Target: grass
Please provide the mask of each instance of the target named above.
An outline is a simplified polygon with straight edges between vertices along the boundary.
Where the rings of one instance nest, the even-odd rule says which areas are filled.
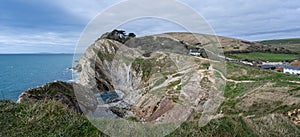
[[[252,129],[248,127],[241,117],[223,117],[223,118],[211,120],[208,124],[203,127],[198,126],[198,121],[186,122],[185,122],[174,132],[167,136],[168,137],[178,137],[182,136],[201,137],[229,137],[233,136],[238,137],[256,137],[258,136]]]
[[[239,80],[251,80],[259,82],[271,81],[276,82],[284,82],[286,83],[288,81],[300,81],[300,77],[299,76],[284,74],[285,73],[276,72],[268,70],[264,70],[262,69],[249,67],[245,66],[237,65],[233,63],[227,63],[227,77],[228,79]]]
[[[144,59],[142,58],[135,58],[134,62],[135,61],[141,63],[145,62],[144,61]]]
[[[100,132],[82,115],[74,111],[69,109],[65,106],[58,102],[50,101],[49,102],[27,103],[18,104],[10,101],[2,100],[0,103],[0,136],[8,136],[12,137],[16,136],[106,136]]]
[[[176,89],[177,90],[179,90],[179,92],[182,88],[181,84],[180,86],[179,84]]]
[[[181,83],[181,80],[176,80],[178,81],[171,82],[169,85],[168,84],[166,88],[169,89]]]
[[[300,81],[300,76],[289,75],[277,72],[244,66],[238,65],[231,63],[227,63],[227,78],[239,81],[244,80],[250,80],[255,82],[236,83],[232,82],[227,82],[226,85],[224,95],[227,99],[223,103],[219,109],[219,111],[222,110],[224,114],[229,115],[237,115],[242,113],[245,115],[250,115],[255,114],[256,116],[268,114],[277,113],[283,114],[292,109],[300,108],[299,104],[287,105],[283,104],[280,100],[276,99],[272,100],[258,100],[250,106],[248,106],[246,110],[238,109],[235,104],[242,103],[247,98],[251,98],[251,94],[243,96],[244,94],[257,88],[262,87],[256,94],[260,92],[263,96],[263,92],[274,91],[274,93],[279,92],[277,94],[282,96],[299,97],[300,85],[289,81]],[[272,86],[261,87],[267,84],[265,83],[272,83]],[[288,88],[283,91],[282,90],[283,87]],[[242,99],[240,97],[243,95]]]
[[[127,120],[135,122],[139,122],[138,118],[133,116],[129,117],[128,116]]]
[[[249,53],[235,54],[230,57],[234,56],[239,59],[258,59],[268,61],[275,62],[284,61],[288,60],[299,59],[299,56],[292,54],[281,54],[267,53],[256,52],[252,53]]]
[[[41,136],[83,136],[100,137],[107,136],[96,129],[84,116],[66,108],[66,107],[58,102],[51,101],[47,102],[39,102],[34,104],[30,103],[25,103],[19,104],[3,100],[5,101],[0,101],[0,117],[1,121],[0,128],[0,136]],[[254,119],[252,123],[247,122],[240,116],[226,116],[222,118],[211,120],[208,124],[202,127],[198,125],[198,121],[187,121],[182,124],[173,132],[166,137],[192,136],[202,137],[213,136],[224,136],[248,137],[267,136],[271,134],[277,137],[276,133],[272,134],[273,130],[275,131],[282,130],[286,132],[293,131],[288,134],[291,135],[297,135],[298,131],[288,121],[279,119],[281,123],[284,122],[285,126],[275,125],[269,125],[268,121],[270,120],[264,118]],[[137,121],[137,117],[130,117],[126,120]],[[266,128],[271,126],[276,128]],[[271,120],[277,120],[276,118]]]
[[[151,75],[152,69],[154,67],[151,67],[152,63],[150,62],[153,61],[148,59],[146,60],[140,58],[136,58],[132,63],[132,67],[138,74],[141,70],[142,72],[142,79],[143,81],[147,81]]]
[[[226,85],[224,95],[224,97],[229,98],[234,98],[250,90],[254,87],[257,87],[263,84],[264,83],[257,82],[245,83],[241,83],[227,82]]]
[[[247,119],[246,122],[249,125],[251,125],[251,128],[255,130],[256,132],[262,136],[275,136],[284,137],[282,136],[289,137],[298,137],[300,133],[299,127],[298,127],[294,125],[286,118],[283,115],[279,114],[270,114],[262,117],[250,119]]]
[[[73,91],[73,87],[72,84],[71,84],[64,82],[59,81],[57,82],[49,83],[45,85],[46,86],[42,88],[40,87],[41,88],[32,89],[27,91],[27,93],[32,94],[37,94],[35,93],[39,92],[39,94],[54,96],[59,92],[64,93],[65,96],[68,97],[69,100],[72,100],[72,97],[76,96],[75,95]],[[38,89],[38,91],[36,90]]]

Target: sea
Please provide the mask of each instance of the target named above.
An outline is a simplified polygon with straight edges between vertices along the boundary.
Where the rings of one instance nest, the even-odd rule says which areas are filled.
[[[72,81],[72,70],[71,70],[73,62],[73,54],[0,54],[0,99],[6,99],[10,100],[17,101],[19,95],[23,92],[30,88],[33,88],[44,85],[45,83],[52,82],[57,80],[66,81]]]

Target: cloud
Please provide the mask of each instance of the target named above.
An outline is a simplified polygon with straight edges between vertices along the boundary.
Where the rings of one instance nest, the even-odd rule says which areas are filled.
[[[299,28],[299,24],[300,20],[299,15],[299,11],[300,3],[295,0],[290,0],[283,2],[279,0],[266,1],[256,0],[234,0],[230,1],[220,0],[207,0],[203,1],[189,0],[183,0],[191,6],[199,11],[199,13],[203,15],[213,27],[216,32],[220,35],[231,36],[237,37],[249,40],[270,39],[281,38],[283,34],[290,34],[283,31],[279,32],[279,30],[285,30],[289,31],[294,30],[298,33],[297,28]],[[265,37],[265,34],[260,37],[259,34],[261,32],[269,32],[272,31],[276,31],[276,34]],[[255,37],[253,37],[252,33],[257,33]],[[289,36],[293,37],[294,35]]]
[[[56,33],[52,32],[46,32],[48,33],[43,32],[39,34],[21,34],[17,35],[15,34],[7,35],[9,34],[1,35],[0,36],[0,44],[5,45],[41,45],[39,46],[48,45],[58,45],[62,46],[69,45],[74,45],[74,44],[76,40],[63,37],[63,34]]]
[[[79,37],[80,33],[84,27],[77,17],[73,16],[54,6],[44,1],[26,1],[13,0],[1,2],[0,9],[0,53],[23,53],[46,52],[51,52],[70,53],[74,51],[74,48]]]
[[[213,33],[210,27],[201,16],[200,16],[194,11],[186,6],[172,0],[166,0],[162,1],[156,0],[148,1],[150,0],[133,0],[129,1],[123,2],[118,5],[113,6],[107,10],[98,15],[93,21],[89,23],[84,32],[80,40],[77,48],[82,52],[96,39],[102,34],[113,29],[122,24],[127,23],[136,19],[145,19],[149,21],[140,22],[138,21],[125,27],[133,29],[128,31],[138,32],[142,30],[142,33],[148,32],[157,33],[161,33],[173,31],[178,31],[178,27],[173,27],[174,23],[182,26],[189,31],[208,34],[213,34]],[[163,22],[153,21],[149,20],[149,18],[155,18],[161,20],[165,20],[163,25]],[[173,24],[168,22],[168,21],[173,22]],[[139,27],[142,25],[144,27]]]
[[[64,10],[64,11],[74,15],[80,18],[84,21],[88,21],[93,18],[100,12],[104,10],[114,4],[121,1],[122,0],[91,0],[87,1],[79,0],[53,0],[49,1],[49,3],[55,6],[59,7]]]
[[[219,35],[232,36],[236,36],[245,39],[252,39],[253,37],[249,35],[249,37],[244,34],[251,33],[257,33],[265,31],[278,30],[291,30],[294,28],[298,28],[300,20],[299,15],[300,3],[296,0],[288,0],[284,2],[280,0],[265,1],[257,0],[230,0],[232,1],[224,0],[180,0],[180,2],[186,4],[197,11],[201,15],[209,22],[215,31]],[[112,5],[122,1],[120,0],[101,0],[103,1],[95,0],[91,0],[87,2],[79,0],[54,0],[55,5],[61,7],[67,12],[71,13],[76,16],[87,22],[98,14],[98,13],[103,11]],[[127,6],[127,10],[134,11],[134,8],[134,7],[139,6],[139,3],[135,3],[137,4]],[[167,8],[156,11],[162,14],[169,8],[165,7]],[[273,35],[273,37],[268,38],[280,38],[281,35]],[[143,2],[142,4],[150,4],[151,6],[151,0],[150,3]],[[145,11],[135,11],[136,12],[147,12]],[[265,39],[263,34],[261,39]],[[163,5],[164,5],[164,2],[159,2]],[[126,10],[121,12],[126,13]],[[162,32],[166,29],[162,29],[161,33]],[[175,12],[174,14],[179,14]]]
[[[78,33],[70,32],[45,32],[22,30],[17,30],[11,31],[12,29],[5,28],[1,29],[6,31],[0,31],[0,53],[14,53],[31,52],[29,53],[38,52],[50,52],[69,53],[73,53],[74,51],[74,47],[79,37]]]
[[[98,14],[108,9],[113,5],[124,1],[120,0],[91,0],[87,1],[77,0],[54,0],[50,1],[22,1],[22,4],[18,4],[19,1],[12,1],[10,6],[2,5],[0,16],[0,47],[0,52],[5,51],[5,46],[8,48],[18,50],[22,44],[27,49],[34,51],[41,50],[41,47],[54,47],[63,50],[69,51],[73,50],[79,36],[85,25]],[[297,0],[288,0],[283,2],[280,0],[264,1],[260,0],[201,0],[178,0],[189,6],[205,18],[217,35],[233,37],[249,40],[254,40],[271,39],[293,37],[299,37],[300,20],[299,16],[300,4]],[[125,14],[129,13],[133,15],[138,13],[148,15],[149,11],[163,17],[173,17],[178,19],[189,18],[186,22],[197,30],[201,30],[202,25],[197,22],[198,15],[191,14],[177,7],[171,7],[167,0],[161,1],[154,1],[136,0],[130,4],[107,14],[105,18],[108,21],[100,21],[97,27],[108,28],[113,24],[116,27],[122,24],[115,24],[118,19],[124,19],[131,16]],[[169,22],[161,20],[146,18],[143,20],[130,21],[119,27],[141,35],[153,33],[161,33],[169,31],[180,31],[184,30],[179,26]],[[83,44],[87,46],[104,32],[111,30],[102,29],[102,31],[95,30],[93,37],[86,37],[91,40]],[[162,8],[150,7],[155,3]],[[138,9],[142,6],[148,6],[149,8]]]
[[[119,29],[125,30],[128,32],[132,32],[138,35],[138,36],[142,36],[154,34],[158,34],[163,32],[167,32],[171,30],[175,32],[179,32],[188,31],[182,26],[180,26],[180,25],[170,21],[157,18],[153,18],[147,17],[149,18],[138,19],[127,22],[125,24],[121,24],[123,25],[116,27]]]

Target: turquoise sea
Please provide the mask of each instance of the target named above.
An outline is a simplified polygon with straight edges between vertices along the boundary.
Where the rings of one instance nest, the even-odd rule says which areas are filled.
[[[21,93],[28,89],[43,85],[48,82],[52,82],[56,80],[68,81],[72,79],[72,72],[70,69],[72,66],[73,58],[73,54],[0,54],[0,99],[8,99],[16,101]]]

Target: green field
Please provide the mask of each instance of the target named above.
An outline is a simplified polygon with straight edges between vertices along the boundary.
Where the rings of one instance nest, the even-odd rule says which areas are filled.
[[[238,59],[260,59],[262,60],[275,62],[288,60],[299,59],[299,56],[298,55],[290,54],[279,54],[267,53],[263,53],[255,52],[253,53],[247,53],[237,54],[231,55],[234,57]]]

